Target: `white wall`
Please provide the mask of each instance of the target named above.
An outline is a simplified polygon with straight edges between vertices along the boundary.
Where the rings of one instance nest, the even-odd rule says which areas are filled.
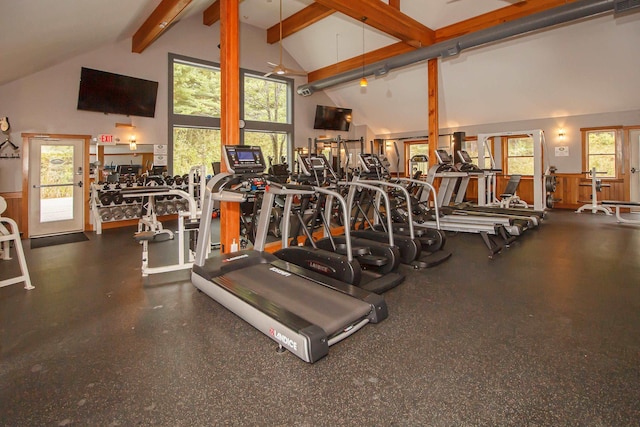
[[[131,53],[131,39],[105,46],[89,53],[78,56],[42,71],[9,83],[0,87],[0,115],[9,117],[12,126],[11,138],[14,143],[21,145],[21,133],[32,133],[85,134],[96,136],[100,134],[111,134],[125,143],[132,131],[126,128],[116,128],[114,123],[131,121],[135,127],[134,131],[139,144],[166,144],[168,140],[167,112],[168,108],[168,52],[220,63],[219,23],[210,27],[203,25],[200,15],[177,23],[141,54]],[[97,113],[76,110],[80,73],[83,66],[160,82],[155,117],[149,118]],[[247,25],[241,25],[240,60],[241,67],[266,72],[270,70],[266,61],[277,62],[279,55],[278,46],[266,44],[266,31]],[[316,104],[332,105],[331,100],[322,93],[309,97],[294,96],[295,145],[305,145],[307,137],[314,136],[313,121]],[[0,192],[21,191],[22,160],[0,159]],[[285,52],[284,61],[291,67],[298,66]],[[295,86],[307,81],[298,77]]]

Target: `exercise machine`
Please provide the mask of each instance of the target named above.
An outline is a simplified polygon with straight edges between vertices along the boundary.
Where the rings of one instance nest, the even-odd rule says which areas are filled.
[[[594,166],[590,171],[582,173],[589,174],[591,180],[590,184],[585,184],[591,187],[591,202],[586,204],[585,204],[576,210],[576,213],[580,213],[588,209],[593,213],[601,212],[607,215],[611,215],[613,214],[611,210],[607,205],[598,203],[598,193],[601,192],[603,187],[610,187],[610,184],[603,184],[601,179],[596,178],[598,174],[604,174],[607,172],[598,172]],[[581,186],[584,184],[580,184]]]
[[[324,202],[321,198],[316,204],[316,209],[309,222],[313,224],[318,217],[322,220],[325,230],[325,237],[317,239],[310,236],[306,239],[305,244],[328,251],[337,252],[343,255],[347,242],[351,242],[353,258],[358,261],[362,269],[362,278],[358,286],[376,293],[383,293],[401,284],[404,280],[404,276],[397,271],[401,261],[400,249],[396,245],[393,234],[389,232],[377,239],[368,239],[362,236],[356,236],[352,230],[346,230],[354,227],[353,221],[344,216],[347,222],[342,221],[345,228],[345,234],[335,236],[328,230],[327,217],[332,216],[322,213]],[[297,160],[300,165],[301,173],[319,186],[332,179],[336,190],[347,193],[346,207],[350,213],[358,207],[356,196],[366,191],[373,191],[378,193],[388,208],[389,200],[384,190],[366,183],[343,181],[336,181],[336,175],[324,155],[315,155],[299,156]],[[391,218],[388,225],[391,226]]]
[[[533,180],[533,196],[534,198],[533,209],[537,211],[543,211],[548,208],[551,208],[554,200],[552,194],[555,189],[555,185],[550,185],[552,181],[555,183],[555,179],[552,174],[555,170],[554,166],[546,166],[544,160],[549,150],[544,149],[545,143],[545,139],[544,132],[539,129],[534,130],[528,130],[478,134],[477,138],[478,154],[479,159],[485,159],[485,149],[488,153],[491,160],[491,167],[495,168],[495,162],[488,143],[489,139],[495,137],[528,135],[533,141],[533,159],[534,163]],[[496,194],[495,175],[492,181],[492,187],[487,187],[484,180],[478,181],[478,205],[482,206],[497,203]]]
[[[407,184],[412,184],[411,180],[396,178],[393,183],[385,180],[391,178],[389,171],[384,162],[378,155],[370,153],[360,153],[361,173],[354,178],[354,182],[364,182],[382,187],[393,196],[394,203],[388,215],[383,215],[378,207],[380,203],[380,197],[373,198],[371,206],[374,212],[373,223],[368,220],[368,209],[365,211],[361,210],[363,221],[369,224],[369,228],[352,232],[353,235],[373,240],[382,240],[389,231],[385,225],[385,217],[394,217],[393,213],[402,208],[405,215],[394,215],[405,220],[400,224],[394,222],[391,229],[394,236],[394,241],[400,252],[402,262],[412,266],[416,269],[434,267],[451,258],[451,253],[443,249],[446,239],[444,233],[438,229],[431,229],[427,232],[417,235],[414,228],[412,198],[406,187]],[[435,190],[431,186],[432,193],[435,199]],[[421,251],[425,247],[425,252]]]
[[[287,350],[306,362],[314,363],[328,354],[329,347],[349,337],[368,323],[378,323],[388,316],[386,304],[381,296],[318,274],[283,261],[264,251],[270,216],[269,209],[263,209],[259,218],[254,248],[207,258],[208,241],[204,237],[210,234],[211,221],[204,220],[200,222],[196,252],[192,273],[192,283],[200,290],[253,326],[276,343],[280,351]],[[223,152],[228,171],[215,175],[207,184],[203,196],[202,219],[210,217],[215,200],[240,203],[247,197],[243,192],[235,191],[232,187],[247,177],[263,172],[266,166],[260,147],[225,145]]]

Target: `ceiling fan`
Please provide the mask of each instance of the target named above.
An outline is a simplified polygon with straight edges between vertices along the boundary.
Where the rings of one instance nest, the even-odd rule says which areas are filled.
[[[282,27],[282,0],[280,0],[279,9],[279,29],[280,33],[279,40],[279,60],[278,65],[268,61],[268,65],[272,67],[272,71],[265,74],[264,77],[267,77],[273,74],[284,76],[282,75],[286,75],[305,76],[308,74],[305,72],[300,70],[290,69],[283,65]]]

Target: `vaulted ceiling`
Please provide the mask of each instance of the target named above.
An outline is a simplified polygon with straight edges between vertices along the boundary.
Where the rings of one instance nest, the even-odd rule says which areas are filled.
[[[463,31],[478,29],[574,0],[542,0],[532,1],[504,0],[389,0],[351,0],[347,2],[336,0],[282,0],[282,36],[285,47],[308,73],[311,81],[362,65],[362,52],[366,51],[365,61],[369,62],[404,52],[458,35]],[[165,31],[169,31],[174,21],[202,13],[203,25],[211,25],[219,19],[219,0],[150,0],[146,1],[116,0],[69,0],[57,3],[55,8],[43,7],[40,0],[21,0],[2,12],[0,30],[3,42],[3,61],[0,61],[0,85],[110,42],[132,38],[132,51],[140,53]],[[266,30],[267,43],[278,43],[280,39],[279,0],[243,0],[240,5],[240,21]],[[451,25],[478,16],[485,15],[476,20],[457,27]]]

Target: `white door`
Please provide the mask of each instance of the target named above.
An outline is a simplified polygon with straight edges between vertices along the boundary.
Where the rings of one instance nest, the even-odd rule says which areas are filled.
[[[84,223],[83,176],[84,150],[84,140],[72,139],[32,138],[29,142],[29,232],[31,237],[82,231]]]
[[[629,177],[630,181],[630,200],[636,202],[640,202],[640,129],[631,129],[629,132],[629,139],[631,151],[630,164],[630,173]],[[637,208],[633,212],[640,211]]]

